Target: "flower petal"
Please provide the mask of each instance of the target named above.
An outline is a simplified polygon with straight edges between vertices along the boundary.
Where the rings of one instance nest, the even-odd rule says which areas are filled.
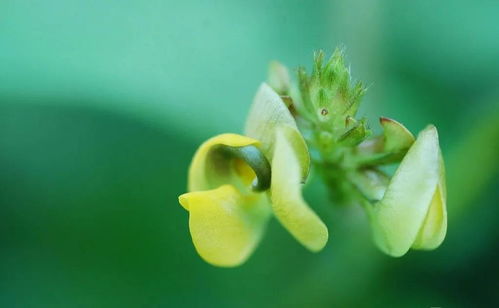
[[[263,193],[243,195],[232,185],[223,185],[216,189],[184,194],[179,197],[179,201],[189,212],[189,223],[190,231],[195,248],[201,257],[209,263],[217,266],[230,267],[237,266],[245,262],[257,246],[263,234],[271,213],[267,195]]]
[[[446,194],[445,168],[442,156],[440,155],[439,161],[440,175],[438,186],[433,198],[426,218],[412,247],[412,248],[417,249],[431,250],[437,248],[443,241],[445,237],[447,228]]]
[[[297,127],[294,119],[286,105],[278,94],[273,90],[267,84],[263,83],[260,87],[256,95],[250,110],[246,123],[245,130],[245,134],[260,141],[262,150],[268,158],[273,157],[275,142],[275,132],[278,127],[285,125],[295,131],[288,134],[294,134],[295,136],[291,145],[298,156],[299,160],[301,176],[303,181],[308,175],[310,164],[310,160],[308,150],[306,144]]]
[[[249,175],[242,176],[236,172],[244,169],[236,162],[236,166],[229,164],[226,158],[222,157],[212,150],[217,146],[222,145],[237,147],[252,145],[259,145],[258,141],[248,137],[235,134],[221,134],[206,141],[199,147],[195,154],[190,166],[188,180],[188,191],[197,191],[213,189],[223,184],[233,184],[237,186]]]
[[[269,66],[268,81],[270,87],[274,89],[277,93],[281,95],[285,95],[289,94],[289,91],[291,87],[291,83],[289,73],[287,68],[281,63],[277,61],[272,61]]]
[[[382,200],[375,205],[370,215],[373,228],[375,241],[384,252],[392,256],[403,256],[413,244],[422,226],[436,192],[440,177],[439,147],[437,129],[432,125],[422,131],[402,161],[391,181]]]
[[[272,165],[271,193],[272,207],[277,218],[286,229],[303,245],[312,251],[319,251],[324,247],[328,239],[328,232],[327,228],[321,220],[304,201],[301,192],[300,173],[300,167],[297,156],[291,145],[293,142],[288,139],[292,128],[284,126],[276,130],[276,141]]]

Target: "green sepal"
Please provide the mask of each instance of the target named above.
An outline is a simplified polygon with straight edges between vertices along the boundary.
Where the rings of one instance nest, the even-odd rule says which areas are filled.
[[[367,126],[367,122],[366,119],[362,119],[355,123],[354,126],[341,135],[338,140],[339,143],[345,146],[355,146],[359,144],[367,138],[371,133],[371,132]]]
[[[411,146],[414,143],[415,139],[414,135],[402,124],[392,119],[384,117],[380,117],[380,123],[383,128],[384,143],[383,150],[385,152],[390,152],[395,153],[402,152],[406,152]]]
[[[355,159],[360,166],[373,166],[389,164],[400,162],[409,149],[414,144],[415,139],[412,133],[403,125],[395,120],[384,117],[380,118],[380,123],[383,129],[383,135],[372,138],[360,143],[357,149],[357,156]]]

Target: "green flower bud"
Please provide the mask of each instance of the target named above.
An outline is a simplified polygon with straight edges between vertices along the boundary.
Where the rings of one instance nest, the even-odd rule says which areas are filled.
[[[317,121],[325,124],[333,129],[344,128],[343,124],[347,116],[353,117],[356,113],[361,99],[365,91],[365,89],[361,82],[357,82],[352,87],[351,82],[350,70],[346,67],[342,50],[337,49],[328,61],[323,65],[324,54],[321,50],[315,54],[312,74],[309,77],[304,69],[299,69],[298,76],[301,97],[297,98],[304,105],[306,109]]]

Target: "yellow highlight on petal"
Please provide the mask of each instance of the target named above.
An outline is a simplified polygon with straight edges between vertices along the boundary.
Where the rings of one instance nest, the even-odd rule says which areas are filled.
[[[243,195],[233,185],[223,185],[216,189],[205,191],[187,193],[180,196],[179,201],[189,212],[189,228],[195,248],[201,257],[207,262],[215,266],[228,267],[237,266],[245,262],[254,250],[262,237],[271,213],[267,195],[262,193],[257,194]]]
[[[240,159],[234,159],[233,163],[234,169],[237,174],[240,178],[243,183],[247,186],[251,185],[256,176],[255,172],[253,170],[244,160]]]

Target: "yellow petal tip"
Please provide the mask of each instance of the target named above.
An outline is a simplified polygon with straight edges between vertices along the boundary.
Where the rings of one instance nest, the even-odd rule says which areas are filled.
[[[178,198],[178,200],[181,206],[188,211],[189,209],[188,201],[188,197],[189,193],[187,193],[180,195]]]

